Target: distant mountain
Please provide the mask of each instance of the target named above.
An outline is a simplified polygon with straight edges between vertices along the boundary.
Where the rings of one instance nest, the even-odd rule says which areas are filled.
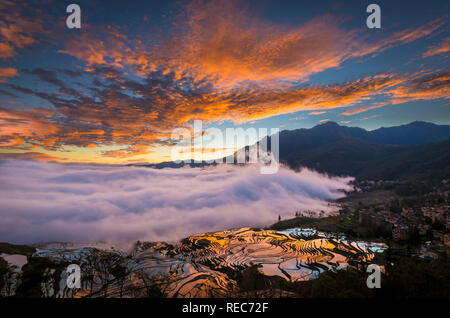
[[[216,163],[198,162],[188,163],[182,162],[166,161],[164,162],[157,163],[151,164],[130,164],[127,166],[132,166],[149,167],[158,169],[169,168],[177,168],[188,167],[195,168],[216,165]]]
[[[446,140],[441,142],[424,145],[407,147],[399,151],[387,151],[385,155],[378,157],[371,161],[360,171],[355,176],[361,179],[385,179],[389,180],[396,179],[446,179],[450,178],[450,140]]]
[[[438,125],[430,123],[417,121],[406,125],[384,128],[368,131],[361,128],[341,126],[334,122],[328,122],[309,129],[284,130],[280,132],[279,139],[280,161],[294,169],[306,167],[334,175],[348,175],[363,179],[369,179],[450,178],[450,125]],[[156,168],[177,168],[185,166],[200,167],[208,165],[207,163],[194,163],[190,164],[169,162],[145,165]]]
[[[368,131],[360,128],[340,126],[332,121],[309,129],[299,129],[291,131],[281,131],[280,136],[280,161],[293,168],[308,167],[335,175],[351,175],[359,178],[378,179],[409,178],[415,177],[426,178],[445,175],[450,176],[450,126],[444,126],[421,122],[415,122],[405,125]]]
[[[421,145],[445,140],[450,138],[450,125],[438,125],[431,123],[417,121],[409,124],[387,128],[383,127],[372,131],[368,131],[361,128],[341,126],[334,122],[328,122],[324,124],[318,125],[310,129],[300,129],[289,131],[282,131],[280,135],[289,142],[301,143],[304,148],[310,146],[315,147],[344,138],[353,138],[377,144],[390,145]]]
[[[367,132],[359,137],[367,141],[382,144],[405,145],[421,145],[445,140],[450,138],[450,125],[438,125],[431,123],[418,121],[408,124],[394,127],[384,128],[384,127],[368,132]],[[354,132],[359,131],[358,127]],[[354,137],[358,137],[358,135],[354,135]]]

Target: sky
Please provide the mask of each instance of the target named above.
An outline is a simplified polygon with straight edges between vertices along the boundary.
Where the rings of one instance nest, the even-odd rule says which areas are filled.
[[[175,128],[192,130],[194,120],[201,120],[204,126],[221,129],[243,127],[290,129],[309,128],[327,121],[369,129],[404,124],[418,120],[450,125],[449,62],[450,41],[448,1],[374,1],[381,6],[381,29],[368,29],[366,23],[368,1],[162,1],[18,1],[0,0],[0,157],[64,162],[122,164],[170,161],[174,142],[171,138]],[[66,6],[74,2],[81,7],[81,29],[66,28]],[[224,143],[204,146],[203,151],[214,155],[219,148],[231,152],[236,149]]]

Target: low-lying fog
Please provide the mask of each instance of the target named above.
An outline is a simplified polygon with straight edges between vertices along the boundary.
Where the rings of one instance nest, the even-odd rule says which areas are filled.
[[[276,174],[261,175],[258,166],[236,167],[228,164],[204,169],[198,168],[165,169],[159,170],[153,168],[78,164],[63,164],[18,160],[1,160],[0,165],[0,240],[12,243],[31,243],[49,241],[133,241],[137,240],[172,241],[193,234],[246,226],[265,226],[276,222],[279,214],[284,218],[293,217],[296,210],[331,211],[335,207],[330,207],[326,200],[339,198],[344,195],[339,189],[351,190],[350,178],[329,177],[307,169],[297,172],[281,167]]]

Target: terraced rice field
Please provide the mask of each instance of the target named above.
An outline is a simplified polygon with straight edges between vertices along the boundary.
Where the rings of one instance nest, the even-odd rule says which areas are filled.
[[[130,253],[115,251],[103,251],[95,248],[67,249],[38,249],[36,255],[49,257],[55,260],[79,263],[82,271],[82,288],[78,290],[67,288],[65,284],[67,273],[62,272],[60,279],[60,288],[56,292],[58,297],[142,297],[147,296],[151,286],[156,284],[166,297],[229,297],[237,284],[228,274],[240,270],[252,265],[259,265],[259,271],[268,276],[278,276],[290,281],[301,281],[313,279],[322,271],[332,269],[338,270],[347,267],[349,259],[367,261],[374,257],[374,252],[383,250],[386,246],[365,242],[350,242],[341,237],[333,237],[303,229],[292,229],[280,232],[271,230],[262,230],[246,228],[194,235],[187,238],[174,245],[161,242],[155,243],[138,243]],[[102,262],[111,262],[110,268],[114,269],[118,266],[123,269],[119,277],[113,270],[104,270],[98,265]]]

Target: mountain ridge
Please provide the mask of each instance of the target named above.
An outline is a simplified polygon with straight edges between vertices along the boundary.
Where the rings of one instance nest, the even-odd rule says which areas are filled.
[[[309,128],[301,128],[293,130],[284,130],[279,133],[279,146],[280,162],[295,170],[305,167],[333,175],[353,176],[359,179],[409,179],[413,178],[424,179],[450,178],[450,125],[441,125],[420,121],[416,121],[405,125],[389,127],[383,127],[370,131],[357,127],[342,126],[334,122],[329,122]],[[214,165],[206,162],[188,163],[162,162],[162,163],[145,165],[154,168],[179,168],[184,166],[199,167]],[[246,147],[245,149],[256,146],[258,143]],[[268,144],[270,145],[272,137],[268,137]]]
[[[413,122],[409,124],[387,128],[383,127],[372,131],[368,131],[361,128],[341,126],[334,122],[329,122],[306,130],[282,131],[279,136],[280,144],[280,162],[284,163],[294,169],[305,167],[335,175],[350,175],[362,179],[398,179],[449,177],[450,147],[450,125],[440,125],[424,122]]]

